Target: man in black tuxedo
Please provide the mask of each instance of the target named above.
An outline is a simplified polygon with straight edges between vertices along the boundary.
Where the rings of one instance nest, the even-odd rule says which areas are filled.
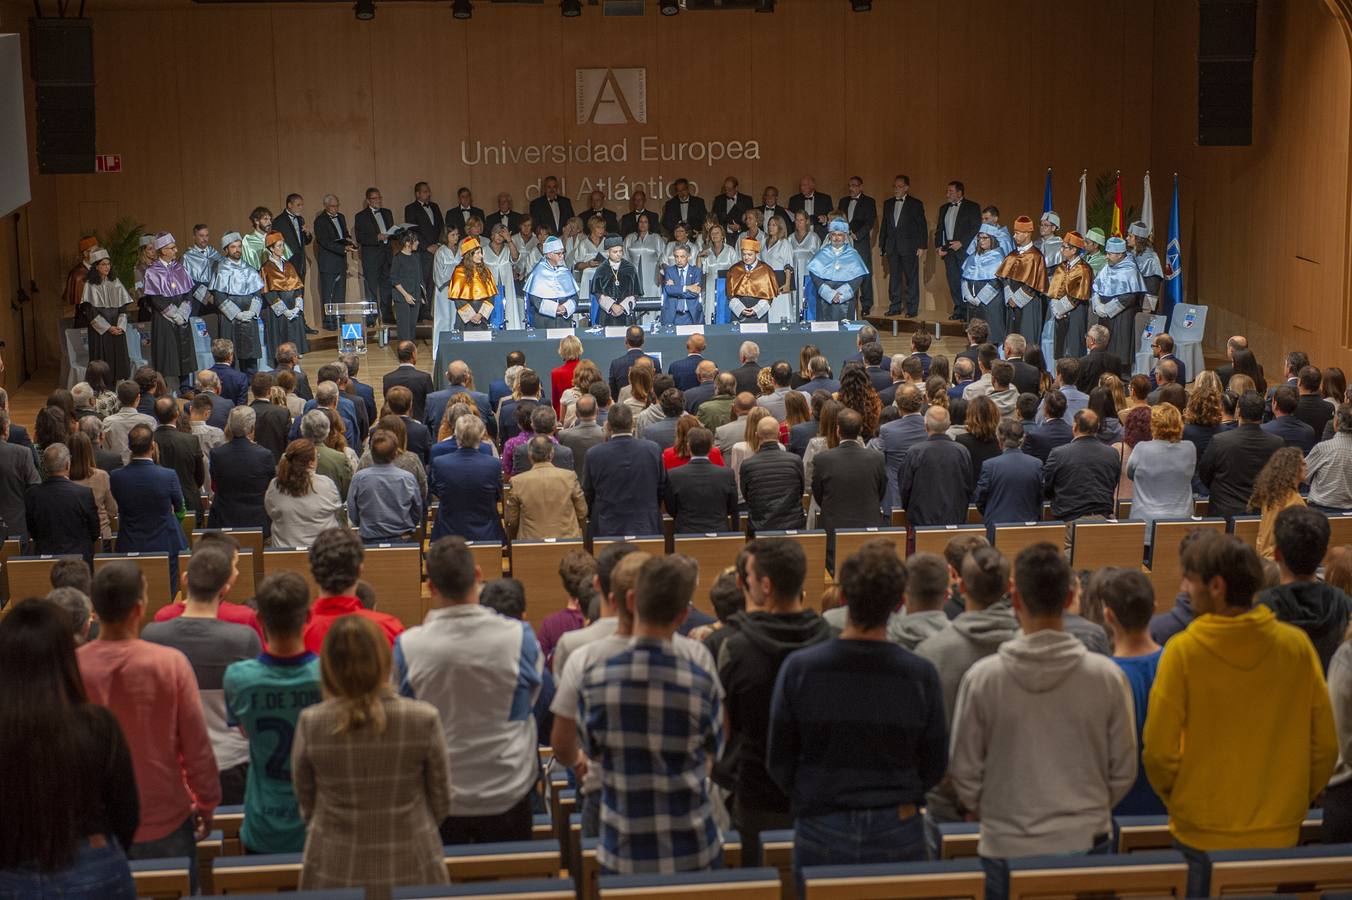
[[[726,466],[715,465],[708,459],[713,443],[713,433],[702,427],[690,429],[687,436],[690,458],[689,463],[668,471],[665,495],[666,510],[674,519],[675,534],[702,534],[736,530],[738,495],[735,473]]]
[[[438,204],[431,200],[432,194],[429,184],[422,180],[414,186],[414,200],[405,206],[403,221],[413,225],[419,236],[418,252],[422,266],[424,284],[432,285],[432,273],[434,257],[442,240],[445,222]],[[430,305],[428,303],[426,316],[430,317]]]
[[[961,269],[966,256],[966,248],[981,226],[981,212],[978,204],[965,198],[965,187],[961,181],[953,181],[947,185],[945,205],[938,212],[934,239],[936,249],[944,262],[953,308],[950,320],[964,320],[966,315],[961,296]]]
[[[357,250],[343,214],[339,210],[339,201],[335,194],[326,194],[323,199],[324,213],[319,216],[314,224],[318,276],[322,311],[322,305],[346,302],[346,274],[348,254]],[[337,330],[338,317],[323,315],[324,328]]]
[[[605,206],[605,195],[600,191],[593,190],[589,197],[589,207],[580,214],[585,232],[589,232],[589,222],[594,217],[601,217],[605,223],[606,233],[612,234],[619,231],[619,222],[614,212]]]
[[[392,324],[394,320],[390,274],[392,254],[389,242],[390,232],[396,223],[391,211],[383,207],[381,193],[377,187],[369,187],[365,193],[365,206],[355,217],[356,240],[360,247],[360,254],[368,298],[378,303],[381,316],[385,322]]]
[[[786,235],[794,231],[793,218],[789,210],[778,204],[779,193],[777,187],[771,185],[764,189],[762,197],[762,205],[756,209],[761,217],[761,229],[768,229],[768,221],[773,216],[779,217],[785,225]],[[736,241],[729,241],[736,247]]]
[[[909,196],[909,176],[901,174],[894,178],[894,196],[885,201],[879,232],[879,249],[887,262],[889,293],[888,315],[900,315],[902,311],[902,294],[904,281],[906,298],[905,315],[913,318],[918,315],[920,292],[920,263],[928,238],[927,225],[923,201]]]
[[[1107,328],[1099,323],[1088,328],[1086,339],[1088,353],[1079,359],[1080,369],[1076,384],[1077,389],[1087,394],[1097,387],[1101,376],[1105,373],[1110,373],[1120,376],[1124,373],[1125,367],[1121,359],[1107,350],[1110,335]]]
[[[485,220],[484,211],[473,204],[472,194],[469,188],[463,186],[457,190],[457,205],[448,209],[445,215],[445,221],[448,226],[457,228],[462,236],[466,234],[466,225],[471,218],[477,218],[481,221]]]
[[[700,230],[707,215],[705,203],[700,197],[691,194],[688,178],[680,177],[673,182],[673,195],[664,206],[662,218],[662,225],[667,235],[672,235],[676,224],[684,222],[696,233]]]
[[[506,192],[501,192],[496,196],[497,209],[485,217],[484,234],[491,236],[493,228],[499,224],[506,226],[510,236],[517,234],[520,225],[523,218],[523,214],[513,211],[511,195]]]
[[[290,260],[300,279],[305,281],[307,269],[307,261],[304,248],[310,244],[314,237],[310,228],[306,226],[302,213],[304,208],[303,197],[297,193],[292,193],[287,196],[283,213],[273,220],[273,228],[283,234],[285,243],[291,254]]]
[[[801,210],[806,212],[813,229],[820,239],[825,243],[827,232],[828,217],[834,208],[831,197],[815,190],[815,179],[811,176],[803,176],[800,180],[800,192],[791,196],[788,205],[789,210],[794,213]]]
[[[743,214],[752,207],[753,201],[750,195],[740,192],[738,179],[729,175],[723,182],[722,191],[712,202],[712,211],[727,233],[728,243],[735,245],[734,233],[740,229]]]
[[[646,216],[649,220],[649,232],[657,233],[660,227],[660,217],[656,212],[646,207],[647,193],[638,189],[631,198],[631,209],[619,221],[619,233],[623,238],[637,231],[637,221],[640,216]]]
[[[536,228],[543,226],[549,229],[551,235],[559,235],[564,224],[574,215],[571,201],[559,193],[559,182],[556,176],[546,176],[542,184],[543,195],[531,201],[529,207],[533,223]]]
[[[861,176],[849,177],[847,195],[841,199],[842,210],[848,223],[853,246],[864,261],[870,272],[863,282],[860,291],[860,310],[863,315],[869,314],[873,305],[873,283],[872,236],[877,217],[876,201],[863,193]]]
[[[393,387],[400,386],[407,388],[412,394],[411,414],[413,418],[423,421],[425,417],[426,398],[432,391],[433,386],[430,374],[417,368],[416,344],[412,341],[399,341],[396,350],[396,354],[399,365],[383,377],[381,394],[383,398]]]

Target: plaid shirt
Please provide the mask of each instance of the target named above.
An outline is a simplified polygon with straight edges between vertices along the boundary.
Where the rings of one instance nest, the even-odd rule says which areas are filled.
[[[1308,502],[1322,507],[1345,510],[1352,509],[1352,435],[1336,432],[1331,439],[1316,444],[1306,458],[1310,490]]]
[[[581,687],[578,722],[583,750],[599,769],[602,788],[601,829],[597,860],[606,870],[622,873],[669,873],[710,868],[721,854],[721,837],[714,822],[706,782],[708,758],[718,759],[724,745],[721,691],[713,674],[673,653],[671,643],[639,637],[625,651],[589,669]]]

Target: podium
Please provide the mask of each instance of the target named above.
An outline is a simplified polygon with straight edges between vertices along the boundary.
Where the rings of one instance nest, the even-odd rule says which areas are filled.
[[[367,350],[366,325],[368,317],[376,315],[378,311],[378,305],[370,300],[324,304],[323,311],[325,317],[339,319],[339,338],[338,347],[339,353],[350,353],[365,354]]]

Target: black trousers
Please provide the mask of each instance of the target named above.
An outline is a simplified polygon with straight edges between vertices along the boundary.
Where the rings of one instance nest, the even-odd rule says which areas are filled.
[[[898,252],[888,252],[887,256],[889,273],[889,315],[899,315],[902,311],[903,281],[905,293],[905,316],[917,317],[920,297],[919,286],[919,258],[914,249],[904,249]]]
[[[444,845],[526,841],[531,840],[533,821],[532,803],[533,787],[513,806],[500,814],[483,816],[451,816],[442,821],[439,828],[442,841]]]
[[[949,250],[943,258],[945,263],[946,277],[950,292],[953,305],[953,312],[966,317],[963,303],[961,297],[961,290],[962,276],[961,272],[962,262],[959,252]]]

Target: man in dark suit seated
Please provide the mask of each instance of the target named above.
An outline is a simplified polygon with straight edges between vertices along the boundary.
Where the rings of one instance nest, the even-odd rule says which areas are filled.
[[[208,424],[218,428],[223,428],[227,421],[229,413],[236,405],[233,400],[221,395],[222,386],[217,372],[213,370],[201,370],[196,376],[198,393],[205,393],[212,404],[212,411],[207,420]]]
[[[1276,386],[1272,394],[1270,404],[1272,419],[1261,426],[1264,431],[1282,438],[1285,445],[1299,448],[1303,455],[1308,455],[1322,433],[1317,434],[1311,426],[1296,416],[1299,400],[1296,389],[1287,384]]]
[[[202,512],[201,495],[206,476],[201,444],[196,436],[189,432],[180,431],[177,426],[180,413],[176,401],[169,397],[159,397],[155,403],[155,415],[159,424],[152,437],[157,447],[159,465],[174,471],[178,479],[187,510],[196,514],[200,520]]]
[[[699,382],[696,371],[700,363],[704,360],[703,353],[707,346],[706,340],[703,334],[696,334],[688,335],[686,343],[687,356],[673,361],[668,366],[668,373],[672,376],[675,386],[684,392],[694,388]]]
[[[588,452],[605,441],[605,430],[597,421],[597,400],[589,393],[580,396],[575,406],[576,420],[573,425],[560,431],[557,437],[560,445],[571,451],[574,471],[582,484],[585,473],[585,460]]]
[[[356,376],[360,373],[361,355],[354,353],[341,354],[340,361],[346,366],[348,377],[348,382],[354,394],[361,398],[366,409],[367,422],[374,422],[378,417],[378,409],[373,386],[359,381]]]
[[[1024,425],[1019,422],[1006,420],[998,426],[997,433],[1003,449],[1000,455],[985,461],[975,486],[974,501],[981,512],[990,538],[994,537],[993,526],[997,524],[1035,522],[1041,519],[1043,490],[1042,465],[1038,458],[1020,449],[1025,439]]]
[[[177,553],[188,548],[176,513],[184,504],[179,480],[173,471],[157,465],[152,457],[153,431],[149,426],[138,424],[128,432],[130,462],[109,475],[111,492],[118,506],[119,526],[116,546],[117,552],[168,552],[171,560],[171,584],[176,584]]]
[[[229,339],[219,338],[211,342],[211,349],[214,365],[209,369],[219,378],[219,393],[234,405],[246,405],[249,385],[249,375],[235,368],[234,345]]]
[[[805,472],[802,459],[779,444],[779,423],[771,417],[764,417],[757,424],[755,432],[760,446],[742,462],[739,474],[742,494],[746,502],[748,522],[752,532],[802,528],[803,516],[802,495],[805,489]]]
[[[259,372],[254,374],[251,384],[251,393],[253,400],[249,407],[254,410],[256,416],[255,433],[255,441],[272,453],[275,462],[280,460],[288,443],[288,434],[291,424],[291,418],[287,407],[271,403],[268,398],[275,381],[272,374],[268,372]]]
[[[665,496],[666,511],[675,519],[674,534],[702,534],[736,530],[738,495],[735,475],[729,468],[713,464],[709,458],[713,443],[713,433],[702,427],[690,429],[687,439],[691,457],[689,462],[668,472]]]
[[[1007,335],[1004,345],[1004,359],[1013,365],[1014,373],[1013,383],[1020,393],[1027,393],[1038,394],[1040,390],[1040,373],[1035,367],[1025,362],[1024,357],[1027,347],[1027,342],[1023,335],[1016,333]]]
[[[385,402],[390,412],[400,417],[405,427],[407,440],[406,451],[416,456],[426,465],[428,461],[432,442],[430,431],[422,422],[411,416],[412,392],[402,386],[394,386],[386,395]]]
[[[697,232],[701,229],[707,214],[704,199],[691,194],[688,179],[679,176],[672,184],[673,195],[664,205],[661,221],[662,226],[667,235],[672,235],[677,224],[684,223]]]
[[[1257,476],[1274,452],[1286,445],[1282,437],[1264,430],[1261,423],[1265,404],[1262,395],[1255,391],[1248,391],[1240,397],[1236,407],[1239,423],[1237,427],[1220,432],[1213,436],[1198,463],[1197,476],[1209,493],[1209,511],[1212,516],[1230,517],[1246,514]]]
[[[277,470],[270,451],[254,442],[256,414],[250,407],[239,407],[232,411],[228,425],[227,442],[210,451],[210,469],[214,490],[210,518],[210,528],[237,527],[261,527],[267,535],[270,531],[270,522],[264,507],[264,495]]]
[[[1074,436],[1071,427],[1064,419],[1068,400],[1060,390],[1052,389],[1047,392],[1042,401],[1042,408],[1044,420],[1041,425],[1024,423],[1023,452],[1038,459],[1040,464],[1045,464],[1052,450],[1062,445],[1070,443]]]
[[[396,349],[396,354],[399,364],[395,369],[385,374],[382,381],[382,396],[386,395],[393,386],[402,386],[408,388],[413,396],[412,416],[423,421],[426,415],[426,399],[433,389],[432,379],[428,373],[417,368],[417,355],[416,344],[412,341],[400,341]]]
[[[932,405],[925,414],[926,440],[917,443],[906,452],[896,477],[900,505],[905,509],[909,526],[960,525],[966,522],[968,505],[974,488],[970,457],[966,447],[955,442],[947,433],[950,423],[948,409]]]
[[[1099,323],[1089,328],[1086,336],[1087,354],[1079,359],[1080,370],[1076,386],[1079,390],[1087,394],[1098,385],[1100,376],[1106,372],[1121,376],[1127,370],[1123,361],[1107,350],[1110,334],[1107,328]]]
[[[64,443],[52,443],[43,450],[43,459],[47,477],[45,482],[31,486],[25,494],[26,519],[29,536],[35,542],[34,553],[47,555],[80,555],[91,567],[95,543],[100,539],[100,521],[92,490],[88,487],[70,482],[70,452]]]
[[[662,534],[660,504],[665,492],[665,472],[657,445],[633,436],[633,412],[626,404],[614,404],[611,409],[606,424],[607,441],[588,450],[586,457],[583,489],[590,513],[590,528],[593,536]]]
[[[821,509],[821,526],[830,533],[840,528],[870,527],[883,524],[881,509],[887,486],[884,454],[864,446],[860,439],[863,418],[855,411],[847,408],[840,411],[837,418],[838,446],[815,455],[811,493]]]
[[[644,329],[636,325],[631,325],[626,329],[625,338],[626,353],[611,361],[609,367],[608,383],[613,397],[618,399],[621,387],[627,385],[629,370],[640,356],[646,355],[642,350],[645,337]],[[651,357],[655,374],[662,371],[657,358]]]
[[[1114,513],[1115,496],[1121,472],[1121,460],[1116,451],[1097,439],[1101,421],[1094,411],[1085,409],[1075,413],[1073,429],[1074,440],[1051,451],[1043,471],[1044,495],[1050,500],[1053,519],[1069,522],[1085,517],[1111,517]]]
[[[490,437],[496,437],[498,433],[497,424],[489,396],[481,392],[470,390],[469,383],[473,377],[470,367],[462,361],[454,360],[449,365],[446,372],[447,388],[428,394],[425,403],[425,416],[423,420],[430,434],[434,436],[440,433],[441,422],[447,406],[454,395],[462,393],[466,394],[473,400]]]
[[[696,414],[700,405],[714,397],[716,392],[716,381],[719,371],[713,360],[703,359],[696,366],[695,373],[697,384],[689,389],[684,389],[685,405],[686,411],[692,414]]]

